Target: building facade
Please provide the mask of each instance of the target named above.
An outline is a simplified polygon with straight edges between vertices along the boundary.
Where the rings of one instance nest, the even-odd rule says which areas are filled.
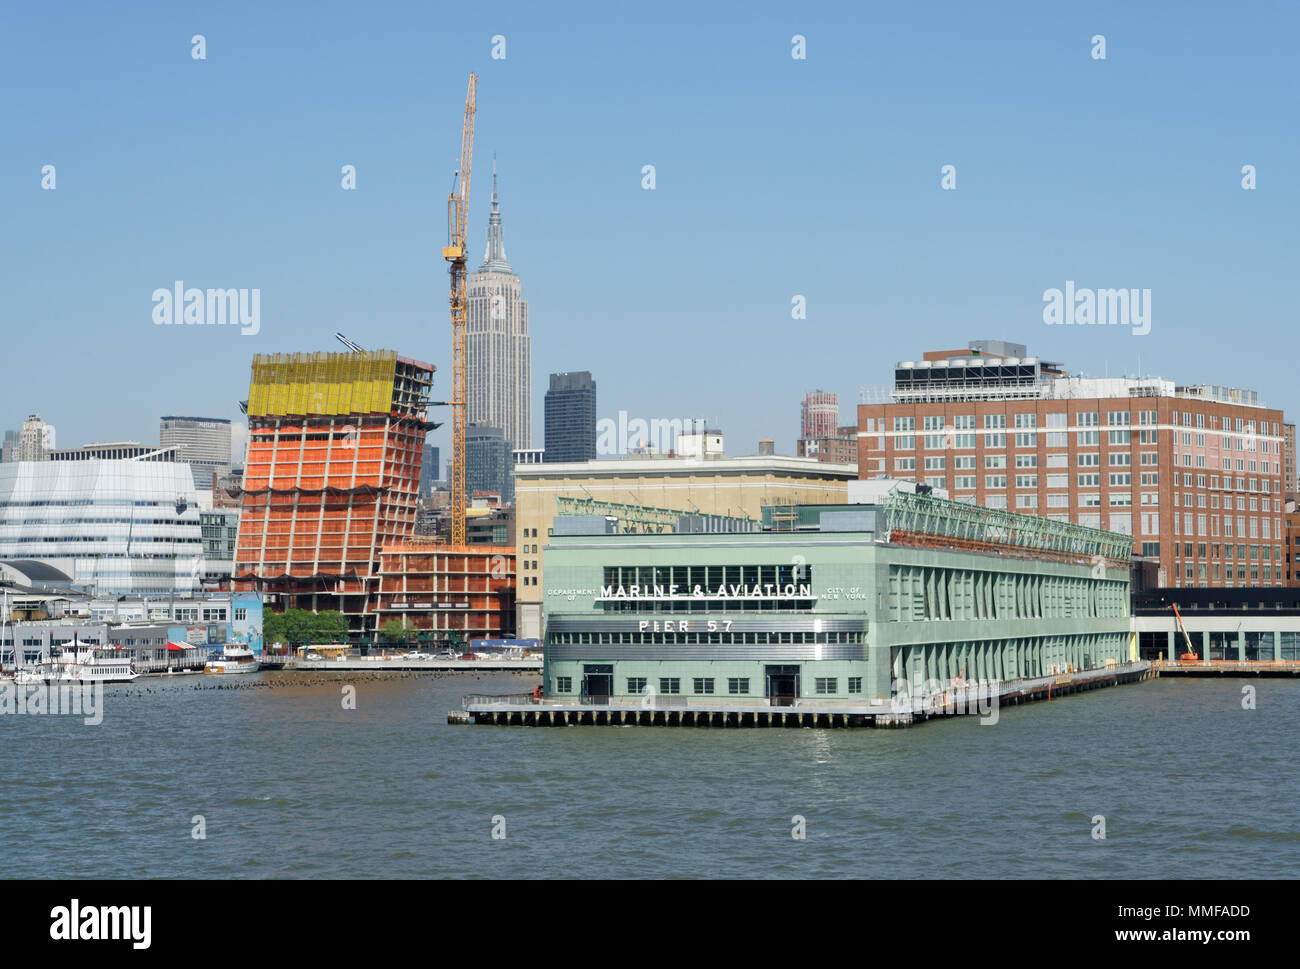
[[[532,446],[531,405],[531,339],[528,328],[528,303],[523,299],[520,279],[506,259],[494,162],[492,206],[485,259],[468,280],[468,310],[466,336],[467,421],[500,427],[514,448],[528,448]]]
[[[122,460],[166,461],[175,462],[184,460],[179,456],[179,448],[175,447],[162,448],[130,441],[126,442],[106,442],[89,444],[79,448],[57,449],[49,451],[49,461]],[[196,488],[200,487],[196,478]]]
[[[160,443],[163,448],[176,447],[181,460],[190,464],[197,490],[212,490],[214,473],[219,479],[229,474],[232,468],[231,455],[231,423],[229,419],[199,417],[163,416],[160,420]]]
[[[435,484],[442,480],[441,471],[440,449],[436,446],[425,443],[421,470],[419,494],[421,498],[427,498],[432,492]]]
[[[200,524],[203,543],[203,560],[202,585],[205,590],[228,590],[234,570],[240,513],[237,508],[216,508],[200,512]]]
[[[856,468],[785,456],[749,456],[695,460],[679,458],[636,458],[515,467],[516,544],[518,567],[519,636],[539,639],[544,588],[542,551],[561,505],[596,515],[620,515],[625,522],[640,518],[632,527],[659,529],[675,527],[677,514],[688,513],[758,519],[764,505],[844,502],[849,481],[856,479]]]
[[[354,633],[373,632],[374,621],[365,608],[369,581],[378,571],[381,547],[410,538],[414,528],[433,367],[388,351],[255,355],[248,402],[249,434],[234,582],[236,590],[264,592],[273,611],[295,608],[342,611]]]
[[[594,460],[597,456],[597,387],[589,371],[551,374],[544,404],[545,436],[543,462],[562,463]]]
[[[1132,535],[1135,554],[1157,561],[1168,586],[1282,585],[1284,580],[1283,412],[1265,407],[1253,392],[1213,386],[1181,386],[1160,378],[1070,378],[1061,366],[1029,357],[999,357],[973,344],[969,350],[927,352],[924,360],[897,364],[892,402],[858,406],[859,475],[866,480],[885,474],[949,489],[954,499]]]
[[[703,703],[815,707],[893,698],[896,694],[1038,677],[1123,663],[1135,655],[1129,632],[1128,537],[897,491],[875,505],[839,505],[797,510],[798,529],[620,535],[603,528],[561,529],[548,541],[544,604],[545,692],[548,697],[588,702]]]
[[[28,461],[0,465],[0,560],[41,560],[66,573],[77,587],[102,595],[169,594],[187,595],[198,590],[203,560],[198,501],[188,466],[178,463],[97,460],[76,462]]]
[[[379,628],[396,619],[407,629],[434,633],[437,641],[444,642],[454,636],[466,643],[473,637],[512,637],[515,620],[515,589],[514,548],[506,546],[483,546],[457,549],[412,541],[383,547],[381,562],[371,601]]]

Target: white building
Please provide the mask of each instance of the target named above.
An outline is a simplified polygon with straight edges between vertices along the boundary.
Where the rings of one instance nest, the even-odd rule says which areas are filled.
[[[507,261],[504,247],[494,164],[494,186],[485,259],[468,281],[467,355],[467,422],[500,427],[513,449],[530,449],[532,444],[531,419],[531,339],[528,329],[528,303],[522,297],[521,282]]]
[[[192,593],[198,591],[203,558],[199,508],[189,465],[183,463],[125,460],[0,463],[0,560],[39,560],[69,575],[74,584],[99,595]]]

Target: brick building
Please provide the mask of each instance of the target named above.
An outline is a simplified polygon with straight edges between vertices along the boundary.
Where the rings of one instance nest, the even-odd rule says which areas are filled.
[[[1067,375],[1063,366],[1026,356],[1024,346],[973,342],[968,349],[926,352],[922,360],[898,363],[891,402],[858,406],[859,477],[902,477],[948,489],[955,499],[1133,535],[1134,553],[1158,562],[1162,586],[1276,586],[1286,582],[1282,411],[1265,407],[1254,392],[1206,385],[1179,385],[1157,378],[1090,378]]]

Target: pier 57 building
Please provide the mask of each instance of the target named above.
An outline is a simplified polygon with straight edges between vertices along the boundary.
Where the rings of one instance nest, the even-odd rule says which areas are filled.
[[[607,517],[558,517],[548,546],[544,594],[545,692],[547,699],[599,704],[828,706],[877,703],[916,683],[942,689],[1115,666],[1134,658],[1128,626],[1131,536],[947,500],[902,482],[862,481],[857,504],[768,507],[761,522],[683,516],[675,533],[625,534]]]

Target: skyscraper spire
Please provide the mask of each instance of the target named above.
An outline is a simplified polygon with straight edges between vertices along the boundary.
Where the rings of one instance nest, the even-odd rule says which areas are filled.
[[[489,221],[487,246],[483,263],[478,268],[478,272],[514,273],[508,262],[504,248],[500,215],[495,154],[493,164],[493,180],[492,209]]]

